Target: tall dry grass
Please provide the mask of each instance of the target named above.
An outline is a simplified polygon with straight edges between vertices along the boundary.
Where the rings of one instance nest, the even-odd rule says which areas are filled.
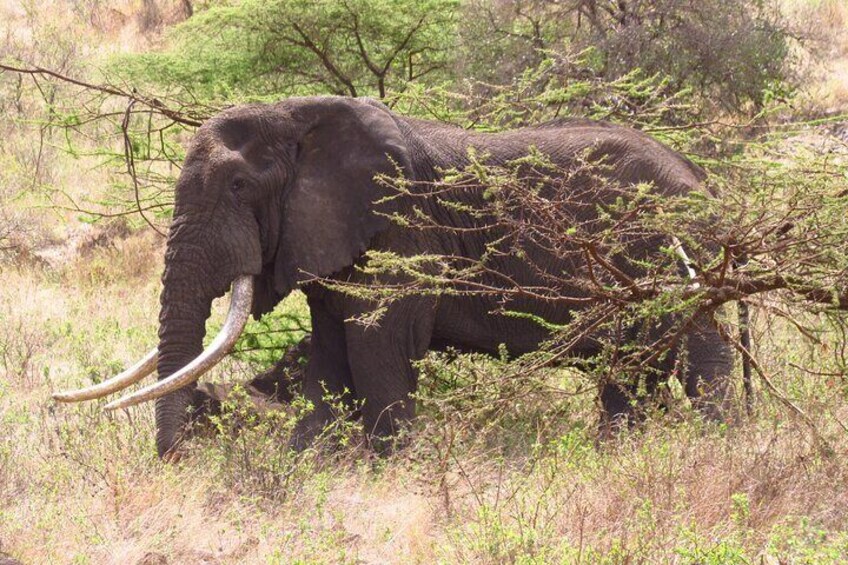
[[[816,115],[837,115],[848,111],[848,3],[841,0],[783,0],[783,10],[795,33],[803,42],[804,48],[795,53],[805,74],[800,94],[795,102],[796,110]]]
[[[144,406],[114,416],[103,413],[101,404],[57,407],[49,398],[50,391],[102,378],[139,356],[155,339],[160,247],[152,236],[142,232],[84,252],[59,268],[24,266],[4,269],[0,300],[0,531],[3,548],[26,563],[629,563],[836,563],[848,558],[847,434],[839,423],[848,420],[844,394],[834,394],[834,384],[804,376],[805,389],[790,388],[799,376],[777,356],[770,366],[804,406],[825,395],[827,409],[811,414],[818,432],[764,396],[757,417],[730,427],[702,424],[695,419],[664,417],[612,441],[598,442],[594,433],[592,394],[565,399],[532,393],[497,420],[478,419],[472,399],[462,415],[439,409],[440,393],[428,393],[410,447],[387,460],[375,459],[359,445],[359,431],[346,428],[347,446],[331,453],[287,454],[284,445],[292,421],[288,413],[252,420],[248,406],[236,406],[237,419],[221,421],[222,434],[202,434],[191,441],[189,455],[178,465],[163,465],[154,457],[152,407]],[[246,378],[249,368],[231,361],[210,379]],[[792,335],[786,332],[760,346],[782,348]],[[473,368],[477,379],[496,379],[483,363]],[[550,379],[580,379],[572,373],[551,372]]]

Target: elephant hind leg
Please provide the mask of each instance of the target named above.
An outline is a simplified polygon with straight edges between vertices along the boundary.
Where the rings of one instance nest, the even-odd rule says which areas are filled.
[[[687,335],[686,343],[687,367],[685,390],[694,407],[711,420],[720,421],[727,417],[730,399],[730,381],[734,360],[732,348],[722,338],[710,320],[705,315],[696,320],[693,328]]]
[[[607,381],[601,385],[599,398],[602,409],[599,430],[602,436],[608,437],[625,428],[629,428],[645,420],[649,412],[659,407],[658,386],[664,370],[651,367],[638,374],[628,378],[629,382]]]
[[[643,372],[639,377],[641,388],[635,384],[608,382],[601,385],[600,398],[603,411],[601,421],[601,433],[606,435],[625,425],[631,425],[643,419],[652,406],[656,407],[658,384],[676,374],[680,375],[683,387],[694,408],[710,420],[720,421],[726,418],[728,411],[730,378],[733,366],[733,353],[731,348],[722,338],[706,314],[694,320],[692,329],[687,332],[682,343],[670,351],[650,367],[642,367]],[[647,335],[654,341],[659,331],[666,331],[670,327],[666,324]],[[635,328],[631,333],[637,335]]]
[[[601,437],[612,437],[616,432],[633,424],[636,418],[636,412],[633,400],[635,390],[628,386],[617,382],[605,382],[600,387],[599,399],[601,406],[601,412],[599,424],[599,433]]]

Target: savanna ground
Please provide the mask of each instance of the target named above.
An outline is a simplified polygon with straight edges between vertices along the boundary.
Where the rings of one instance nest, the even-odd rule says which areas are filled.
[[[164,239],[132,218],[95,222],[69,207],[68,202],[107,202],[117,174],[100,166],[102,154],[71,150],[60,135],[44,139],[37,122],[19,118],[0,122],[0,231],[6,230],[0,294],[0,551],[27,563],[715,563],[836,563],[848,561],[848,392],[838,337],[823,332],[815,344],[800,339],[794,326],[755,309],[754,339],[763,370],[799,410],[790,410],[759,382],[755,413],[729,426],[702,423],[678,397],[676,408],[613,440],[598,440],[594,386],[580,373],[564,369],[544,371],[528,380],[507,379],[503,362],[476,358],[428,358],[422,369],[421,414],[409,448],[382,460],[364,450],[357,426],[340,421],[333,433],[343,444],[336,452],[292,455],[283,448],[294,417],[289,410],[256,413],[249,401],[239,399],[217,423],[218,433],[202,432],[189,443],[189,453],[176,465],[159,462],[153,444],[153,406],[145,405],[115,414],[104,413],[101,402],[70,406],[54,404],[50,392],[103,379],[140,357],[155,342]],[[60,37],[73,44],[73,56],[92,59],[116,52],[145,50],[155,43],[155,32],[145,32],[152,2],[126,2],[81,21],[76,4],[55,1],[42,4],[0,4],[0,32],[35,51]],[[848,8],[838,2],[798,2],[783,6],[828,21],[836,30],[828,54],[798,100],[798,114],[834,115],[848,110]],[[800,131],[793,142],[813,150],[846,151],[843,130],[831,124]],[[263,368],[254,356],[227,360],[203,379],[244,381]],[[293,295],[277,311],[305,316],[303,299]],[[175,6],[155,13],[159,27],[183,17]],[[220,324],[224,305],[217,303],[210,325]]]

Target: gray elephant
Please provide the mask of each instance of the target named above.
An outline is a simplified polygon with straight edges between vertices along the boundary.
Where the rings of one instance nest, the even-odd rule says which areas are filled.
[[[461,255],[476,261],[486,249],[486,233],[463,229],[467,216],[444,214],[442,220],[459,228],[454,234],[410,230],[387,218],[381,205],[395,213],[412,204],[402,199],[386,200],[386,187],[374,180],[376,175],[395,175],[399,167],[407,179],[436,181],[444,170],[465,165],[472,146],[491,163],[503,163],[525,156],[532,145],[560,165],[588,152],[605,163],[606,175],[620,185],[652,184],[660,195],[679,195],[701,190],[702,172],[684,157],[634,129],[583,120],[494,134],[478,133],[447,125],[399,116],[377,101],[336,97],[292,98],[275,104],[241,106],[226,111],[199,127],[176,187],[176,204],[165,257],[158,347],[137,365],[113,379],[87,389],[54,395],[66,401],[99,397],[125,387],[158,368],[159,381],[109,405],[113,409],[156,398],[157,449],[161,457],[174,452],[181,439],[197,378],[227,353],[250,315],[261,316],[297,287],[306,294],[314,328],[301,390],[316,408],[298,424],[292,441],[295,448],[306,446],[333,416],[324,393],[349,394],[362,403],[363,429],[378,450],[414,417],[417,374],[412,364],[430,349],[450,347],[495,354],[503,343],[513,356],[532,351],[551,336],[546,328],[528,319],[495,315],[497,296],[409,296],[390,304],[377,327],[366,327],[351,321],[371,307],[368,303],[315,282],[316,276],[367,284],[370,276],[354,267],[366,250],[388,250],[405,256],[423,253]],[[711,325],[702,320],[689,329],[686,392],[696,401],[706,403],[723,397],[732,363],[731,351]],[[202,342],[212,300],[232,287],[231,308],[222,332],[204,352]],[[612,420],[633,410],[630,395],[618,385],[608,384],[600,392],[603,407]],[[570,320],[574,310],[525,298],[512,306],[560,324]],[[529,285],[544,275],[517,258],[505,258],[500,270]],[[586,358],[597,353],[597,342],[589,337],[574,346]],[[485,206],[481,191],[467,191],[466,206]],[[649,237],[642,245],[657,248],[663,240]],[[673,368],[666,359],[656,366],[667,374]],[[550,272],[568,267],[550,259]],[[546,264],[539,256],[534,265]]]

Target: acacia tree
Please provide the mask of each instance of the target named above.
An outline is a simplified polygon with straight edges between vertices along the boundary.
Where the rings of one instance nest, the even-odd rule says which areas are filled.
[[[212,7],[197,14],[173,31],[166,51],[122,59],[120,66],[125,77],[170,85],[186,85],[198,95],[213,98],[263,97],[305,94],[374,95],[384,98],[390,90],[402,90],[408,82],[443,78],[450,62],[458,2],[454,0],[318,0],[278,0],[271,2],[248,1],[235,6]]]
[[[760,377],[762,387],[814,428],[811,418],[777,385],[747,341],[740,342],[726,303],[753,304],[773,318],[786,320],[798,333],[798,339],[824,346],[831,358],[818,357],[804,370],[840,376],[848,369],[848,193],[841,184],[847,162],[835,164],[818,155],[796,155],[795,162],[775,163],[780,144],[769,144],[728,162],[709,182],[719,198],[709,198],[699,192],[676,197],[657,195],[651,185],[618,185],[604,175],[605,164],[578,159],[566,168],[553,165],[539,152],[503,165],[488,165],[470,153],[471,163],[435,182],[385,178],[384,182],[397,196],[412,201],[412,213],[392,217],[408,229],[444,233],[450,238],[477,231],[489,242],[479,258],[440,254],[404,256],[389,252],[370,252],[361,268],[375,277],[367,285],[325,280],[330,287],[373,302],[373,309],[359,319],[362,324],[376,323],[389,304],[412,295],[495,296],[501,306],[495,314],[530,318],[553,332],[550,344],[520,360],[507,374],[523,377],[554,362],[567,361],[589,369],[595,382],[631,383],[643,367],[676,347],[694,323],[705,316]],[[575,312],[572,321],[562,326],[515,308],[518,299],[530,298]],[[538,275],[532,285],[515,279],[504,257],[521,257]],[[588,365],[573,353],[574,346],[589,335],[600,345],[600,354]],[[648,339],[630,343],[624,336],[629,327],[665,328]],[[442,220],[460,215],[467,218],[461,231]],[[468,207],[468,193],[479,193],[484,206]],[[665,244],[641,250],[639,242],[660,238]],[[747,378],[744,385],[750,402],[752,387]],[[551,263],[569,268],[551,269]]]

